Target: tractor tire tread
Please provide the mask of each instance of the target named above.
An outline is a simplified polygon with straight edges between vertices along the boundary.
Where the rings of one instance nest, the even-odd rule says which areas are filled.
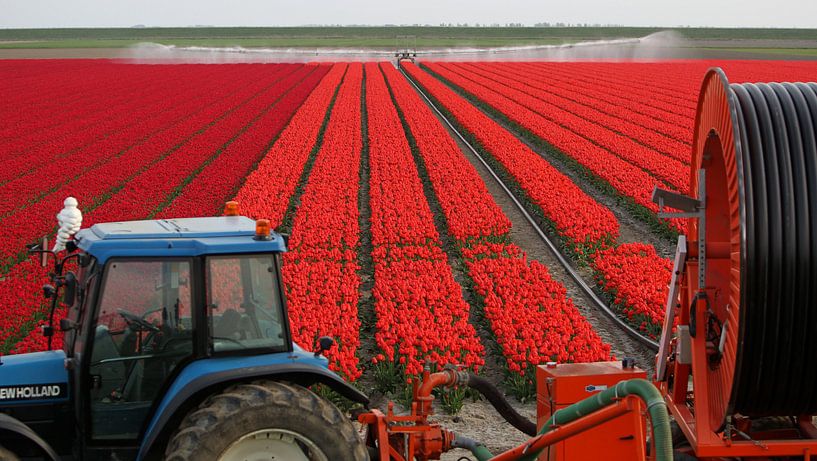
[[[214,429],[221,424],[250,409],[261,407],[276,407],[293,410],[300,414],[305,414],[317,416],[324,428],[333,428],[341,438],[350,453],[338,460],[364,461],[369,459],[368,453],[350,420],[343,415],[333,404],[319,397],[304,387],[294,384],[268,380],[263,380],[233,385],[220,393],[209,396],[198,408],[190,412],[183,420],[178,430],[172,437],[166,448],[165,457],[168,461],[190,461],[196,459],[217,459],[221,453],[213,452],[206,441],[212,441]],[[326,454],[332,459],[336,459],[338,455]]]

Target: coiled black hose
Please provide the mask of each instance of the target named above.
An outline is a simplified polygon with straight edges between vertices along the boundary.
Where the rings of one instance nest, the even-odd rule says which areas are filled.
[[[791,83],[730,84],[741,133],[736,165],[740,179],[740,196],[744,206],[741,264],[741,306],[734,379],[728,412],[754,416],[812,414],[817,411],[817,371],[814,364],[817,359],[813,342],[817,334],[817,84]]]
[[[491,383],[487,380],[474,374],[469,374],[467,386],[477,391],[488,400],[491,404],[504,419],[515,428],[527,435],[532,437],[537,434],[536,424],[518,413],[509,403],[501,392]]]

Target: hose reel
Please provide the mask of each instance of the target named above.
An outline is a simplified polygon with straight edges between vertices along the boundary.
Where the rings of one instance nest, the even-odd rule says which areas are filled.
[[[696,399],[707,399],[707,415],[697,414],[697,419],[708,417],[710,427],[722,429],[734,414],[752,417],[814,415],[817,411],[817,231],[817,83],[760,83],[730,84],[721,69],[712,69],[706,74],[699,98],[694,134],[690,181],[690,198],[659,190],[654,196],[659,205],[681,209],[684,213],[662,213],[666,216],[688,216],[687,236],[691,241],[689,259],[680,254],[684,288],[673,284],[667,311],[676,302],[672,292],[681,291],[681,318],[688,319],[691,342],[702,352],[705,343],[705,360],[692,360],[692,376],[706,375],[706,396],[696,391]],[[659,381],[664,368],[659,366]]]

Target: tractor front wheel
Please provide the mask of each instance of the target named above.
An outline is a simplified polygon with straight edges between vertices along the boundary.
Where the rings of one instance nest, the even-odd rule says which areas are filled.
[[[331,403],[319,397],[307,389],[297,385],[272,381],[258,381],[233,386],[208,398],[196,409],[187,415],[167,446],[166,457],[167,461],[187,461],[209,459],[223,461],[246,460],[339,461],[363,461],[369,459],[365,448],[350,421]]]

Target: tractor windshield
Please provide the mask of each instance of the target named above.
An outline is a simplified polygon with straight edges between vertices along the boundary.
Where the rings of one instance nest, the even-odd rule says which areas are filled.
[[[207,258],[207,302],[211,350],[215,352],[263,348],[263,349],[286,350],[288,346],[283,320],[282,298],[280,293],[276,260],[272,254],[244,255],[212,256]]]

